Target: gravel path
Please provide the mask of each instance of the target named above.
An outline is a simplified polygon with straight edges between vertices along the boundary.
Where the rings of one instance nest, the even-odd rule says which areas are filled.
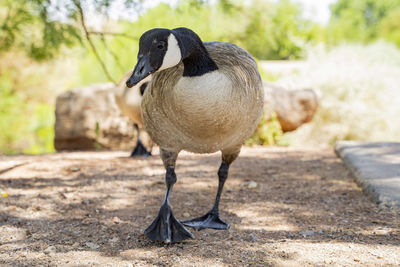
[[[142,232],[155,216],[164,195],[164,170],[158,154],[148,159],[131,159],[126,157],[130,152],[89,152],[63,153],[35,156],[0,156],[0,265],[5,266],[229,266],[352,266],[398,266],[400,262],[400,211],[381,209],[364,195],[342,163],[334,154],[333,149],[303,148],[245,147],[237,161],[232,165],[221,202],[221,216],[232,225],[229,231],[206,230],[194,233],[195,239],[178,244],[166,245],[149,241]],[[172,193],[171,203],[177,219],[184,219],[204,214],[211,206],[217,189],[217,170],[220,162],[219,154],[201,155],[180,153],[177,164],[178,181]]]

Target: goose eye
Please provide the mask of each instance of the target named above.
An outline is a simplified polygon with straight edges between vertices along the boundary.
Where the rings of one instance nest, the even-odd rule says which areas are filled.
[[[157,46],[157,48],[162,50],[162,48],[163,50],[165,46],[165,42],[159,42]]]

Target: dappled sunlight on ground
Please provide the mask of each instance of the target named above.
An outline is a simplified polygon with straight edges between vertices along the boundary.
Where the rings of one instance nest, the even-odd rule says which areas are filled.
[[[154,156],[147,159],[131,159],[128,152],[85,152],[52,154],[37,156],[0,156],[0,188],[9,196],[0,198],[0,263],[15,265],[116,265],[120,266],[137,265],[187,265],[194,264],[202,266],[237,265],[350,265],[354,264],[375,265],[398,265],[400,261],[394,255],[400,255],[400,215],[398,211],[382,210],[365,196],[331,149],[262,147],[245,147],[237,161],[232,164],[227,182],[221,199],[220,212],[222,218],[232,225],[228,231],[207,230],[199,231],[191,230],[196,238],[179,244],[166,245],[152,242],[144,236],[143,231],[155,218],[165,194],[164,169],[156,148]],[[214,200],[218,184],[217,172],[220,162],[220,154],[198,155],[185,152],[179,155],[176,170],[178,180],[173,189],[171,203],[175,216],[180,220],[202,215],[210,209]]]
[[[238,229],[249,230],[281,231],[296,231],[300,230],[295,226],[287,222],[286,217],[283,213],[281,215],[273,211],[275,210],[284,208],[281,206],[287,206],[289,205],[264,202],[256,202],[251,204],[239,205],[234,205],[228,211],[236,215],[241,218],[241,223],[235,227]]]

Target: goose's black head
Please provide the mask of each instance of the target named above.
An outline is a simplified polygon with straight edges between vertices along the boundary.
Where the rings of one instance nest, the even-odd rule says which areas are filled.
[[[198,76],[213,70],[218,69],[215,63],[209,56],[199,36],[191,30],[186,28],[177,28],[172,30],[159,28],[155,28],[146,32],[140,37],[139,44],[138,61],[131,76],[126,83],[127,87],[132,87],[151,74],[158,71],[173,67],[183,61],[184,65],[184,71],[183,76]]]

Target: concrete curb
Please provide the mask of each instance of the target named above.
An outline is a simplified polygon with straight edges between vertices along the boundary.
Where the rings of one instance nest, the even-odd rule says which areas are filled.
[[[335,150],[338,156],[341,157],[345,165],[353,174],[358,184],[363,188],[364,192],[380,205],[386,207],[400,209],[400,143],[391,142],[367,142],[341,141],[336,143]]]

